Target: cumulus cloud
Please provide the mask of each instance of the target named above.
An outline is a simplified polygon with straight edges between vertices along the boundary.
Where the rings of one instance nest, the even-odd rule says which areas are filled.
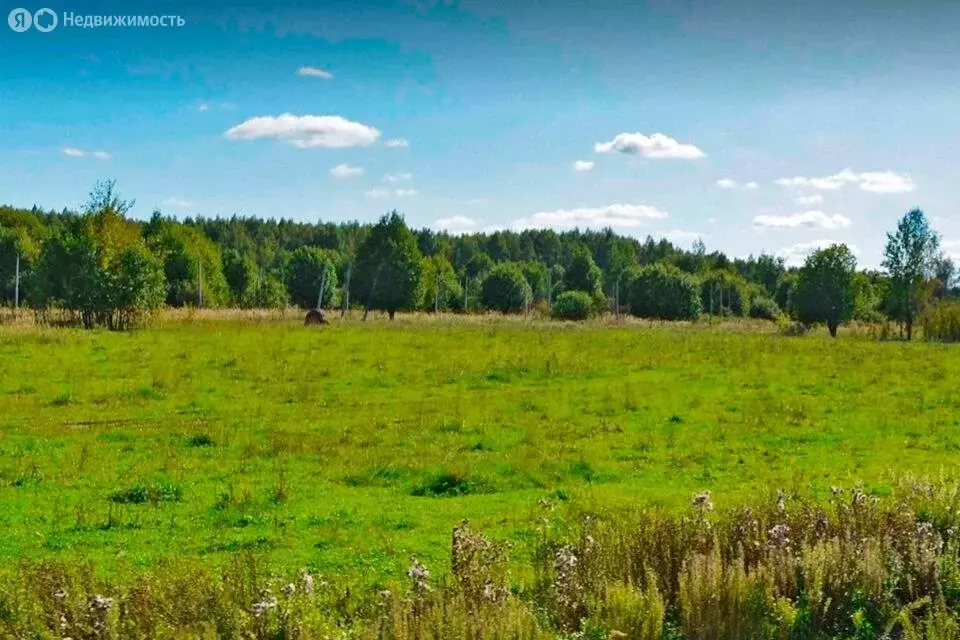
[[[454,234],[463,233],[467,233],[475,230],[477,223],[473,218],[460,215],[450,217],[437,219],[435,222],[435,227],[441,230],[447,231]]]
[[[410,146],[407,140],[403,138],[394,138],[386,141],[386,146],[392,148],[406,148]]]
[[[812,205],[821,204],[824,200],[823,196],[818,194],[814,194],[810,195],[800,196],[795,199],[795,203],[802,205]]]
[[[384,177],[384,181],[391,183],[396,183],[398,182],[411,180],[414,176],[410,173],[405,173],[401,173],[393,174],[386,174]]]
[[[902,193],[911,192],[916,189],[916,184],[908,174],[900,174],[890,171],[857,173],[848,168],[830,176],[820,177],[803,177],[783,178],[776,180],[776,184],[788,188],[810,188],[818,190],[838,190],[847,185],[855,185],[865,191],[877,193]]]
[[[300,76],[321,78],[324,79],[331,79],[335,76],[329,72],[319,68],[311,66],[302,66],[297,70],[296,75]]]
[[[779,252],[785,259],[786,266],[798,266],[802,265],[807,257],[816,251],[830,246],[834,244],[840,244],[837,240],[819,239],[811,242],[799,243],[783,249]],[[854,256],[859,256],[859,249],[854,245],[847,244],[848,248]]]
[[[705,157],[704,153],[694,145],[681,143],[675,139],[660,133],[655,133],[649,136],[638,133],[619,133],[611,142],[595,143],[595,153],[612,153],[617,152],[630,155],[638,155],[648,158],[657,159],[664,158],[693,159]]]
[[[418,191],[414,189],[397,189],[392,191],[387,189],[376,188],[366,191],[365,195],[370,198],[384,198],[392,195],[398,197],[410,197],[418,194]]]
[[[817,209],[804,212],[777,216],[764,215],[756,216],[753,220],[754,226],[765,228],[797,229],[802,228],[829,229],[839,229],[848,228],[851,224],[851,220],[843,215],[837,214],[829,215]]]
[[[668,214],[652,206],[632,204],[612,204],[602,207],[565,209],[560,209],[548,212],[538,212],[527,218],[522,218],[514,221],[511,227],[517,230],[532,228],[570,228],[574,227],[591,228],[633,228],[642,226],[651,220],[666,219]]]
[[[72,157],[92,157],[99,160],[108,160],[112,158],[111,154],[105,151],[91,151],[89,152],[78,148],[70,147],[65,147],[61,150],[63,154]]]
[[[573,167],[575,172],[587,172],[591,171],[595,167],[595,163],[591,161],[575,161]]]
[[[754,190],[759,188],[759,183],[752,181],[742,184],[742,185],[736,181],[728,178],[724,178],[716,181],[715,185],[721,189],[728,190],[740,189],[747,190]]]
[[[364,172],[364,168],[357,166],[351,166],[347,164],[340,164],[331,168],[329,171],[332,177],[336,179],[346,179],[361,176]]]
[[[226,131],[224,135],[230,140],[244,140],[273,139],[280,140],[301,148],[323,147],[328,148],[340,148],[371,145],[380,137],[381,133],[378,129],[334,115],[309,115],[299,116],[289,113],[285,113],[278,116],[264,116],[252,118]]]

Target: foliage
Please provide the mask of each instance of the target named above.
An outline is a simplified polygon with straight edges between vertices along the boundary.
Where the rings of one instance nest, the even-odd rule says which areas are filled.
[[[590,295],[583,291],[566,291],[558,296],[553,304],[552,311],[552,317],[557,319],[578,321],[587,319],[594,313],[595,307],[595,301]]]
[[[163,263],[167,287],[167,304],[173,306],[200,305],[211,307],[224,306],[230,302],[231,292],[223,273],[223,264],[218,246],[204,236],[198,229],[178,224],[173,220],[163,218],[156,214],[146,228],[146,242]],[[202,284],[202,292],[197,291]]]
[[[440,254],[422,258],[422,275],[423,291],[422,308],[429,311],[436,309],[443,310],[461,309],[463,304],[463,289],[451,263]]]
[[[773,299],[760,295],[751,297],[750,305],[749,316],[756,319],[775,320],[781,317],[782,311]]]
[[[481,302],[485,308],[505,313],[522,312],[532,300],[532,292],[519,266],[513,263],[504,263],[496,266],[487,274],[482,283]]]
[[[337,255],[331,251],[308,246],[297,248],[292,254],[288,266],[287,288],[292,303],[303,308],[317,308],[321,285],[323,287],[323,299],[319,307],[335,307],[338,291]]]
[[[222,254],[222,270],[230,292],[231,302],[237,306],[241,306],[251,299],[253,287],[257,284],[258,270],[252,258],[233,248],[227,248]]]
[[[544,263],[537,261],[526,261],[519,265],[527,282],[531,289],[532,295],[535,301],[547,300],[549,296],[550,276],[549,269]]]
[[[284,308],[290,303],[289,294],[283,282],[277,277],[270,274],[266,274],[256,280],[254,286],[247,291],[246,297],[242,302],[241,306],[249,308]]]
[[[707,274],[702,278],[700,288],[700,296],[705,312],[714,315],[731,315],[746,316],[750,308],[749,295],[746,282],[737,275],[726,270],[716,270]]]
[[[884,250],[883,266],[888,272],[890,277],[893,317],[906,325],[907,339],[912,338],[912,329],[914,320],[921,311],[925,301],[925,288],[926,280],[934,275],[939,255],[939,237],[929,225],[923,212],[919,209],[913,209],[904,215],[898,223],[896,231],[887,235],[887,243]]]
[[[564,272],[563,283],[565,291],[580,291],[585,293],[593,300],[595,304],[603,298],[603,274],[591,255],[586,250],[578,252],[574,255],[570,264]]]
[[[950,342],[960,342],[960,302],[954,301],[943,301],[926,308],[920,318],[924,338],[929,341]]]
[[[797,319],[805,323],[826,323],[831,336],[836,336],[838,325],[850,320],[853,314],[855,303],[853,280],[857,261],[846,245],[836,244],[809,255],[800,271],[791,299]]]
[[[699,291],[699,284],[693,276],[683,273],[676,267],[660,263],[639,269],[631,279],[628,288],[631,314],[641,317],[669,320],[695,320],[700,316],[702,307]]]
[[[392,318],[397,310],[415,308],[422,298],[421,278],[422,264],[416,238],[405,224],[401,215],[394,211],[381,218],[358,249],[355,270],[351,282],[354,296],[373,308],[386,310]]]

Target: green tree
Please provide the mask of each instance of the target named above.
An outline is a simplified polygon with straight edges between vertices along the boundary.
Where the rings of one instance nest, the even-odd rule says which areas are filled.
[[[556,319],[578,321],[585,320],[592,316],[595,310],[595,301],[588,293],[581,291],[566,291],[558,296],[552,307],[551,312],[552,317]]]
[[[882,264],[889,274],[891,283],[891,294],[894,300],[892,307],[895,319],[906,325],[907,339],[912,339],[912,331],[915,318],[919,315],[924,302],[926,280],[933,276],[939,254],[939,237],[929,225],[922,210],[914,209],[903,216],[898,223],[896,231],[888,234]]]
[[[804,265],[800,270],[791,298],[796,318],[803,323],[826,323],[831,336],[835,337],[838,326],[851,318],[855,307],[855,299],[853,281],[856,265],[856,259],[847,247],[841,243],[819,250],[807,257]]]
[[[524,311],[526,305],[532,298],[530,287],[518,265],[514,263],[501,263],[494,267],[483,280],[481,295],[481,302],[485,308],[500,311],[504,313]]]
[[[573,257],[570,264],[565,271],[563,280],[565,291],[581,291],[586,293],[598,304],[603,298],[603,274],[588,251],[578,251]]]
[[[422,283],[423,291],[422,308],[428,311],[457,309],[462,305],[463,292],[462,287],[451,263],[440,254],[422,258]]]
[[[662,263],[657,263],[637,270],[629,283],[628,291],[631,314],[641,317],[668,320],[696,320],[703,310],[699,292],[699,284],[695,277],[682,271],[675,266]]]
[[[701,282],[700,296],[706,311],[712,315],[721,315],[732,314],[738,316],[748,315],[749,307],[749,296],[747,283],[737,275],[729,271],[717,269],[710,272],[704,276]]]
[[[521,271],[531,288],[532,294],[534,300],[544,300],[548,298],[548,289],[550,282],[548,269],[544,263],[537,261],[525,261],[520,264]]]
[[[380,219],[358,250],[354,275],[351,283],[356,296],[373,308],[386,310],[392,320],[397,310],[416,308],[422,296],[421,281],[422,264],[416,238],[406,225],[401,215],[394,210]]]
[[[168,284],[167,303],[172,306],[201,305],[207,307],[218,307],[228,304],[232,293],[223,273],[223,263],[218,246],[203,235],[200,229],[179,224],[174,219],[153,219],[146,239],[151,249],[156,253],[163,263],[165,276]]]
[[[231,302],[241,307],[249,297],[249,292],[255,285],[257,278],[257,268],[253,259],[232,248],[226,248],[222,253],[222,270],[230,292]]]
[[[338,257],[334,251],[326,250],[311,246],[303,246],[293,251],[288,265],[287,286],[292,303],[304,308],[312,308],[317,306],[321,285],[323,285],[323,300],[321,306],[330,308],[336,304],[338,289]]]

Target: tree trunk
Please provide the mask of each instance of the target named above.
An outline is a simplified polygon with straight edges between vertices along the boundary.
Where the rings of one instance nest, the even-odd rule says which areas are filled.
[[[395,310],[391,309],[388,311],[389,320],[392,321],[394,320],[395,314]]]
[[[908,341],[912,340],[912,333],[913,319],[909,317],[906,322],[906,327],[907,339]]]
[[[837,333],[838,325],[836,322],[828,322],[828,329],[831,336],[835,338]]]

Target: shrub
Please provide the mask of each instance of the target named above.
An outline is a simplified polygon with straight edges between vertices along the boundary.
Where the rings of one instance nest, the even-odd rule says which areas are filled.
[[[594,308],[594,302],[590,295],[582,291],[568,291],[559,295],[554,303],[552,310],[552,317],[556,319],[578,321],[584,320],[588,318],[593,314]]]
[[[671,320],[695,320],[701,315],[702,307],[698,282],[693,276],[683,273],[675,266],[659,263],[639,270],[629,283],[628,292],[631,313],[635,316]]]
[[[530,287],[517,264],[503,263],[492,268],[482,283],[481,300],[484,307],[506,313],[523,311],[526,305],[532,298]]]
[[[747,284],[738,276],[725,270],[716,270],[706,275],[701,284],[700,295],[704,308],[707,313],[725,315],[722,310],[726,309],[734,315],[745,316],[749,310],[748,301],[749,297]]]
[[[771,298],[764,296],[755,296],[751,301],[749,314],[751,318],[771,320],[776,320],[781,314],[781,310]]]
[[[799,336],[806,335],[810,330],[809,326],[801,322],[796,321],[792,322],[784,322],[779,328],[780,334],[788,336]]]
[[[925,310],[921,318],[921,322],[924,338],[929,341],[952,342],[960,341],[960,302],[941,302]]]

